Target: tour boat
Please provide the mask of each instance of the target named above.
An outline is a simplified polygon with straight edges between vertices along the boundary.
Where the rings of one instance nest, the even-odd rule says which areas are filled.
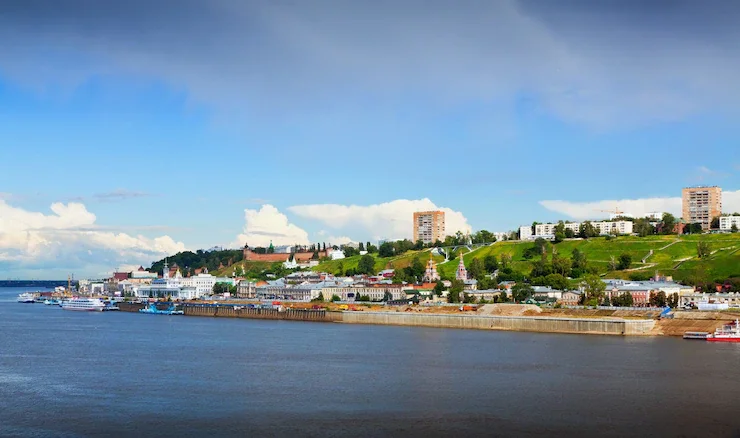
[[[721,328],[716,329],[714,333],[706,337],[707,341],[714,342],[740,342],[740,322],[737,318],[733,323],[725,325]]]
[[[105,303],[101,299],[85,298],[71,298],[63,301],[61,305],[62,309],[66,310],[89,311],[103,311],[105,307]]]
[[[35,301],[34,295],[31,293],[26,292],[18,295],[17,300],[20,303],[34,303]]]
[[[138,310],[141,313],[148,314],[171,315],[181,315],[185,313],[181,310],[177,310],[173,303],[169,308],[164,310],[160,310],[156,307],[156,303],[150,303],[148,307],[143,308]]]

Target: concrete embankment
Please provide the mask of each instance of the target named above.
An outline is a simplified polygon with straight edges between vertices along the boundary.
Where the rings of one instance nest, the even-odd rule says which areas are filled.
[[[500,316],[404,313],[378,312],[342,312],[342,323],[373,324],[473,329],[522,331],[556,333],[604,334],[609,335],[651,335],[655,324],[655,320],[635,320],[539,317],[533,316]]]

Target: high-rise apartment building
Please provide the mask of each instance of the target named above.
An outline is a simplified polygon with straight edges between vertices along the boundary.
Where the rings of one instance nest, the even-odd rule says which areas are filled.
[[[443,241],[445,237],[445,213],[442,211],[426,211],[424,212],[415,212],[413,215],[413,241],[415,242],[419,240],[426,244],[434,243],[438,240]]]
[[[701,223],[703,231],[710,229],[712,219],[721,215],[722,211],[722,205],[721,201],[722,193],[721,188],[717,186],[702,186],[698,187],[683,188],[682,192],[682,217],[685,222],[690,223]]]

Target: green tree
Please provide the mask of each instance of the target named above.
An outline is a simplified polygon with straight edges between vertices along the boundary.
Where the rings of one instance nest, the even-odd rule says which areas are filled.
[[[617,269],[621,270],[625,270],[630,268],[632,262],[632,258],[630,254],[624,253],[623,253],[619,256],[619,260],[618,264]]]
[[[491,254],[485,256],[483,260],[484,267],[486,272],[491,273],[495,272],[498,268],[499,264],[498,260],[495,255]]]
[[[666,235],[675,234],[675,230],[677,222],[676,218],[671,214],[667,212],[663,214],[662,219],[660,226],[660,230],[661,234]]]
[[[553,271],[565,277],[571,270],[571,261],[565,257],[561,257],[557,254],[553,254],[551,263]]]
[[[361,256],[356,269],[356,273],[369,275],[375,273],[374,269],[375,261],[373,257],[368,254]]]
[[[564,233],[566,238],[570,239],[575,237],[575,233],[571,228],[567,228]]]
[[[378,250],[378,255],[381,257],[392,257],[395,253],[395,249],[393,243],[389,242],[385,242],[380,245],[380,246]]]
[[[514,301],[520,303],[524,301],[532,296],[534,292],[534,290],[532,286],[526,283],[518,282],[513,286],[511,290]]]
[[[426,270],[424,262],[421,261],[420,257],[416,256],[413,261],[411,267],[412,274],[417,280],[423,277]]]
[[[563,221],[562,220],[558,222],[554,228],[554,243],[559,243],[563,241],[565,237],[565,225]]]
[[[506,291],[502,290],[499,295],[499,302],[504,303],[508,302],[509,301],[508,296]]]
[[[567,279],[563,275],[556,273],[547,275],[544,279],[545,286],[550,286],[551,288],[564,291],[569,289],[569,283]]]
[[[344,275],[344,266],[343,262],[340,261],[338,264],[336,274],[334,274],[340,276]]]
[[[715,217],[711,219],[710,228],[713,229],[719,229],[720,225],[720,219],[719,217]]]
[[[598,236],[599,233],[590,221],[585,221],[580,225],[579,230],[579,237],[586,239]]]
[[[332,303],[333,302],[337,302],[342,300],[341,299],[338,295],[334,294],[333,294],[331,298]]]
[[[437,281],[436,286],[435,284],[434,291],[435,295],[440,296],[441,296],[445,289],[445,288],[444,284],[440,281]]]
[[[685,226],[683,232],[685,234],[701,234],[703,231],[702,224],[700,223],[690,223]]]
[[[512,260],[512,255],[509,253],[502,253],[501,256],[500,267],[503,269],[511,268],[510,267]]]
[[[734,223],[732,223],[731,230],[730,228],[731,233],[736,233],[738,232],[738,228],[736,224]]]
[[[464,283],[459,280],[453,280],[448,292],[448,302],[453,303],[459,303],[463,297],[462,295],[464,288]]]
[[[313,301],[317,301],[322,302],[325,300],[324,297],[323,292],[320,291],[319,294],[315,300],[311,300]]]
[[[698,258],[702,259],[708,257],[710,254],[710,249],[709,244],[705,241],[701,241],[697,242],[697,254]]]
[[[594,299],[598,302],[602,301],[604,296],[604,292],[606,288],[606,284],[602,281],[600,277],[590,274],[585,276],[581,283],[585,293],[587,302]]]
[[[618,263],[614,255],[610,256],[610,260],[608,262],[608,269],[611,271],[617,270],[618,266]]]
[[[474,258],[470,263],[468,270],[468,272],[472,278],[479,280],[483,277],[485,273],[485,269],[483,263],[480,258]]]
[[[650,222],[650,219],[646,218],[639,218],[634,221],[633,226],[633,231],[641,237],[646,237],[646,236],[655,234],[655,230],[653,226]]]
[[[359,245],[358,250],[360,251],[364,251],[365,249],[364,243],[363,242],[359,242]]]

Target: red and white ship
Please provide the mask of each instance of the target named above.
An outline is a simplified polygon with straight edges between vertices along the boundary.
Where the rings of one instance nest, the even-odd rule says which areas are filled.
[[[707,336],[706,340],[712,342],[740,342],[740,322],[737,318],[733,323],[725,325],[721,328],[716,329],[714,333]]]

